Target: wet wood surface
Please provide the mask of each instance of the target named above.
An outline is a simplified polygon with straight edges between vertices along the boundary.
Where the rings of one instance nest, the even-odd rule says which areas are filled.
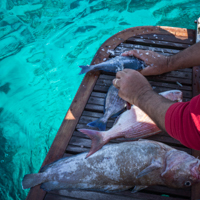
[[[89,151],[91,144],[91,140],[85,135],[77,131],[78,128],[88,128],[87,123],[95,120],[102,116],[103,116],[104,100],[109,87],[111,84],[115,74],[99,72],[90,72],[85,77],[69,109],[43,164],[43,166],[62,157],[74,155],[82,152]],[[98,50],[91,64],[103,63],[103,59],[110,59],[128,50],[135,49],[152,50],[163,55],[169,56],[173,55],[194,44],[195,38],[195,31],[186,29],[166,27],[135,27],[120,32],[108,39]],[[200,190],[200,186],[184,189],[174,189],[161,186],[153,186],[134,194],[130,190],[121,192],[109,193],[93,191],[70,190],[72,191],[63,190],[46,193],[37,186],[30,190],[26,200],[39,199],[52,200],[56,199],[60,200],[77,199],[106,199],[116,199],[125,200],[132,199],[167,200],[192,199],[199,198],[198,193]],[[155,91],[159,93],[165,91],[173,89],[180,89],[183,93],[184,101],[188,101],[195,95],[194,90],[199,92],[199,82],[194,81],[194,68],[192,69],[184,69],[167,73],[159,76],[152,76],[147,78]],[[170,137],[167,133],[162,132],[157,135],[152,136],[147,139],[163,142],[175,148],[186,152],[195,156],[199,156],[199,152],[187,148],[180,144],[180,142]],[[130,141],[130,139],[119,138],[115,140],[111,140],[110,143],[117,143],[126,141]],[[107,130],[112,127],[115,119],[109,119],[107,125]],[[198,77],[200,72],[195,71]]]

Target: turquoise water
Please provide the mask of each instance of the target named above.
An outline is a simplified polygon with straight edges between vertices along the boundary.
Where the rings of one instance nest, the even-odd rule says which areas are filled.
[[[28,173],[37,173],[66,113],[83,77],[78,75],[79,71],[78,65],[89,64],[98,48],[104,41],[117,32],[130,27],[148,25],[157,25],[190,28],[195,29],[194,20],[200,16],[200,5],[199,0],[147,0],[143,1],[139,0],[103,0],[83,0],[81,1],[69,0],[0,0],[0,7],[0,123],[0,199],[13,200],[25,199],[28,192],[21,189],[21,181],[23,176]]]

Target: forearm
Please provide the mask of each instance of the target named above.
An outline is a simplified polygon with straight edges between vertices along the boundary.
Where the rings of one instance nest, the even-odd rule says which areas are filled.
[[[153,91],[147,91],[146,93],[138,97],[137,100],[136,105],[146,113],[157,125],[160,129],[166,131],[165,126],[165,115],[168,109],[171,105],[175,103],[159,95]]]
[[[177,54],[173,56],[168,57],[168,65],[169,71],[180,69],[187,68],[200,65],[200,42],[193,45],[191,46]]]

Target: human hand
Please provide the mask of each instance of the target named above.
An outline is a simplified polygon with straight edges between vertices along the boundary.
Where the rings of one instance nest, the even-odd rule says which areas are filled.
[[[138,106],[138,102],[141,96],[147,92],[150,91],[152,91],[152,89],[149,83],[146,78],[137,71],[130,69],[125,69],[122,71],[117,72],[116,77],[113,81],[113,85],[117,88],[119,89],[118,95],[123,99],[131,104]]]
[[[124,56],[134,56],[142,60],[146,63],[147,67],[140,71],[141,74],[145,76],[156,75],[158,75],[171,71],[168,65],[170,57],[167,57],[152,51],[140,50],[132,50],[127,52],[126,52],[121,55]]]

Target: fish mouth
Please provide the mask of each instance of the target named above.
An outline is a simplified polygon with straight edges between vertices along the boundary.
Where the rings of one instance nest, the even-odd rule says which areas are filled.
[[[191,172],[193,176],[195,179],[196,181],[197,179],[199,183],[200,181],[200,165],[199,161],[196,161],[196,162],[190,165],[191,169]]]

